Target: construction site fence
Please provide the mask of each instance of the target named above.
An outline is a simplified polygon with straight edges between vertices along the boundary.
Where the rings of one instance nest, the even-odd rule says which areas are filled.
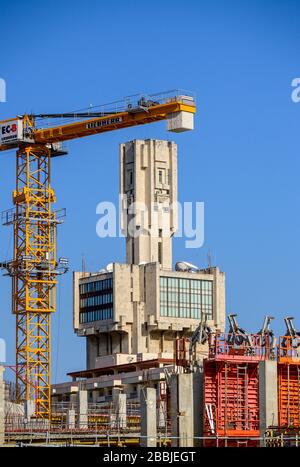
[[[271,438],[265,436],[261,437],[251,437],[247,438],[241,437],[211,436],[207,437],[169,436],[158,434],[154,437],[127,433],[123,435],[119,434],[88,433],[83,431],[73,430],[59,435],[49,430],[39,434],[29,433],[17,439],[6,435],[5,445],[30,446],[75,446],[98,447],[133,446],[139,447],[141,445],[154,447],[152,442],[155,440],[156,447],[184,447],[188,448],[197,447],[211,447],[215,448],[234,447],[239,447],[244,448],[251,447],[300,447],[300,436],[282,436]]]
[[[141,429],[141,418],[140,407],[134,407],[130,410],[122,411],[121,410],[115,411],[111,408],[101,408],[97,407],[96,409],[91,409],[87,412],[83,413],[74,412],[72,420],[67,416],[66,412],[62,413],[52,413],[51,421],[40,419],[26,419],[23,415],[9,416],[5,418],[5,431],[7,434],[12,433],[40,433],[45,431],[56,433],[73,431],[107,433],[113,434],[120,433],[140,433]],[[157,432],[166,435],[171,434],[171,421],[166,414],[158,410],[157,419]]]
[[[88,403],[87,407],[87,411],[88,415],[97,414],[101,414],[103,415],[108,414],[117,413],[119,409],[118,404],[113,402],[105,402],[103,403]],[[60,402],[58,403],[52,403],[51,410],[52,416],[59,415],[66,415],[69,410],[74,410],[77,414],[78,408],[78,402]],[[140,415],[140,402],[131,402],[127,400],[126,403],[126,415]]]

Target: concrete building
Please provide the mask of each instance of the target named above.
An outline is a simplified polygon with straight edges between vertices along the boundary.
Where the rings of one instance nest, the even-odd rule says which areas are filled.
[[[112,273],[98,273],[90,274],[74,273],[74,328],[78,336],[85,337],[87,354],[87,369],[102,367],[109,355],[118,354],[126,355],[130,360],[121,358],[120,362],[141,360],[161,357],[174,358],[174,340],[178,337],[189,336],[196,328],[202,316],[206,314],[209,326],[223,329],[225,324],[225,293],[224,274],[217,268],[203,269],[196,273],[192,273],[163,270],[159,263],[149,263],[141,266],[114,263]]]
[[[175,143],[167,141],[151,140],[136,140],[120,145],[120,193],[123,198],[123,206],[121,220],[122,230],[126,237],[126,264],[136,264],[158,262],[163,269],[172,269],[172,237],[178,228],[177,197],[177,147]]]
[[[73,272],[73,324],[76,334],[86,339],[86,369],[70,374],[74,381],[52,387],[56,401],[66,397],[84,386],[89,392],[89,400],[100,401],[112,396],[113,388],[119,387],[130,397],[139,397],[139,387],[144,381],[146,372],[149,385],[160,391],[160,384],[165,378],[165,366],[171,369],[174,365],[174,343],[177,337],[191,336],[204,315],[210,327],[225,330],[225,277],[218,267],[203,268],[195,272],[172,270],[172,238],[177,228],[177,146],[174,142],[151,140],[136,140],[120,145],[120,191],[123,197],[122,228],[126,235],[126,264],[113,263],[108,269],[93,273],[83,272]],[[208,351],[200,348],[202,359]]]

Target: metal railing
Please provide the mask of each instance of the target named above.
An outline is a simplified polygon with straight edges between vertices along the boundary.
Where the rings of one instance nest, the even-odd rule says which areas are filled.
[[[192,105],[195,103],[195,94],[189,91],[181,89],[175,89],[152,94],[142,93],[126,96],[124,98],[111,102],[105,104],[95,105],[77,110],[68,113],[68,116],[64,118],[60,118],[60,124],[65,124],[78,121],[83,118],[80,114],[84,113],[85,118],[93,118],[95,113],[100,117],[122,112],[126,112],[140,108],[145,108],[161,104],[166,104],[172,102],[178,101]],[[37,128],[42,128],[56,126],[58,121],[50,116],[36,115],[36,122]]]
[[[216,334],[210,334],[209,339],[209,358],[216,358],[229,357],[238,360],[245,358],[255,360],[261,360],[269,358],[274,359],[276,358],[275,349],[267,344],[268,345],[263,345],[262,336],[258,334],[247,334],[248,341],[241,341],[238,334],[214,333]]]
[[[290,362],[300,363],[300,337],[285,336],[281,336],[279,339],[278,350],[278,358],[279,362],[289,361]]]
[[[5,443],[10,445],[25,446],[74,446],[83,445],[88,442],[90,447],[96,447],[133,446],[138,447],[143,446],[167,448],[171,446],[176,447],[184,447],[188,448],[197,447],[251,447],[300,447],[300,438],[299,434],[288,436],[284,434],[274,437],[266,436],[252,437],[246,438],[242,437],[212,436],[191,437],[184,433],[181,437],[175,436],[167,436],[158,433],[156,436],[145,436],[140,434],[130,433],[116,435],[109,433],[84,433],[68,432],[54,433],[49,431],[44,431],[43,436],[40,434],[29,433],[27,437],[20,438],[14,438],[6,435]]]

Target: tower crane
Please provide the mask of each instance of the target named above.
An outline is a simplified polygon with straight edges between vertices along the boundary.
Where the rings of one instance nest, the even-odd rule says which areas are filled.
[[[51,184],[51,162],[52,158],[66,154],[62,144],[66,141],[120,129],[165,120],[169,131],[179,132],[193,129],[193,119],[196,109],[194,99],[189,93],[178,91],[169,92],[148,96],[144,95],[131,97],[109,105],[99,106],[83,111],[58,114],[27,114],[18,116],[12,119],[0,121],[0,151],[16,149],[16,187],[13,193],[14,208],[4,212],[2,216],[2,224],[14,226],[14,254],[12,260],[4,262],[0,265],[12,279],[12,311],[16,318],[16,375],[17,401],[35,400],[35,414],[37,418],[51,419],[50,372],[51,358],[50,335],[51,314],[56,311],[56,301],[55,294],[58,275],[63,274],[68,268],[67,258],[56,259],[56,226],[63,221],[64,211],[54,211],[51,206],[56,200],[54,191]]]

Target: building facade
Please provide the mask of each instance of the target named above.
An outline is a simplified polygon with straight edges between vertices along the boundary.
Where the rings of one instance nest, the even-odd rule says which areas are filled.
[[[78,272],[74,274],[74,328],[78,336],[85,336],[87,345],[87,368],[98,368],[103,357],[117,353],[131,355],[141,354],[146,358],[157,358],[163,355],[173,359],[174,349],[174,340],[179,337],[190,336],[198,325],[201,319],[205,317],[209,325],[222,330],[225,325],[225,275],[217,268],[203,269],[196,273],[163,270],[158,262],[141,265],[115,264],[111,273],[98,273],[90,274]]]
[[[155,140],[136,140],[120,145],[120,191],[123,201],[121,221],[122,230],[126,237],[126,263],[131,264],[137,264],[155,262],[159,262],[164,269],[172,269],[172,237],[177,229],[178,218],[177,201],[177,146],[174,142]]]

